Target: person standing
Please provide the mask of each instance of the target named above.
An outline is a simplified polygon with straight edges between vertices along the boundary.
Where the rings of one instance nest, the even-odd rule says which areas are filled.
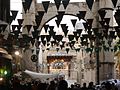
[[[86,83],[83,83],[83,87],[82,85],[81,90],[88,90]]]
[[[63,77],[61,77],[59,82],[58,83],[57,90],[68,90],[68,84],[66,80],[65,81]]]
[[[54,81],[50,81],[50,83],[47,88],[46,90],[56,90],[56,85]]]

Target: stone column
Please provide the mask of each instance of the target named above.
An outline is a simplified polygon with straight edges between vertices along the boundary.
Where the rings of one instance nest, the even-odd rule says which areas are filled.
[[[105,51],[103,48],[101,51],[97,51],[100,53],[98,53],[99,55],[95,57],[99,57],[95,59],[99,60],[97,62],[99,61],[99,64],[95,64],[99,67],[99,70],[98,72],[100,72],[96,74],[96,76],[97,77],[98,77],[97,75],[99,75],[99,77],[100,82],[102,80],[114,78],[114,74],[113,76],[114,70],[114,63],[113,58],[114,60],[114,53],[113,55],[114,52],[109,51]],[[95,22],[94,27],[98,28],[99,31],[101,26],[99,25],[99,21],[101,21],[101,20],[98,14],[98,10],[100,10],[102,8],[107,8],[105,7],[113,8],[113,6],[111,2],[111,0],[96,0],[93,10],[93,11],[95,15],[95,20],[96,24]],[[112,18],[113,16],[113,12],[109,10],[106,10],[107,14],[106,14],[105,18]],[[113,18],[110,23],[112,26],[113,22]],[[105,42],[108,42],[108,40],[105,40]],[[98,70],[98,68],[96,68],[97,70]],[[98,78],[95,78],[97,79],[98,79]]]

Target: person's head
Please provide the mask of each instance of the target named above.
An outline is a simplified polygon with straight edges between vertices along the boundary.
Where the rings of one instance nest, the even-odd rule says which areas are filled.
[[[50,80],[50,84],[54,84],[56,83],[52,80],[51,82]]]
[[[74,88],[74,86],[75,85],[71,84],[71,88]]]
[[[94,83],[92,82],[90,82],[88,86],[91,87],[93,87]]]
[[[64,77],[62,76],[58,78],[60,79],[58,80],[64,80]]]
[[[86,83],[83,83],[83,87],[86,87]]]
[[[114,80],[115,83],[117,83],[117,80]]]

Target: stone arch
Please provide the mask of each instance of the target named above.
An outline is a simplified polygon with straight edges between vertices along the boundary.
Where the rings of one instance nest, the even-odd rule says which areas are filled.
[[[90,11],[88,8],[86,3],[84,2],[71,2],[73,3],[69,3],[68,7],[65,9],[64,10],[62,3],[60,6],[59,10],[57,10],[55,4],[54,3],[50,3],[47,13],[45,13],[42,19],[41,23],[39,27],[39,29],[40,31],[45,22],[49,21],[49,19],[50,19],[58,14],[58,11],[65,11],[65,14],[76,15],[78,13],[80,12],[78,11],[88,11],[86,12],[90,15],[85,16],[87,17],[90,16],[88,17],[92,17],[92,14],[90,14]],[[36,3],[36,12],[39,11],[44,11],[44,9],[41,3]]]
[[[41,30],[44,26],[44,25],[50,21],[50,20],[54,19],[57,15],[56,15],[52,17],[47,21],[45,22],[44,23],[41,27],[40,32]],[[62,16],[67,15],[73,16],[77,17],[77,15],[73,14],[65,14]],[[84,18],[84,20],[85,20],[85,19]]]
[[[97,9],[96,9],[98,6],[97,7],[97,2],[94,2],[92,9],[92,10],[89,9],[86,3],[87,2],[70,2],[65,10],[63,6],[61,3],[59,10],[57,10],[55,3],[50,3],[48,9],[47,13],[44,13],[44,15],[42,19],[38,29],[41,30],[42,27],[44,23],[48,21],[51,17],[53,17],[59,13],[56,12],[61,11],[65,11],[65,14],[72,14],[77,15],[75,14],[79,13],[79,11],[86,11],[86,14],[85,19],[92,19],[90,18],[94,19],[93,23],[93,27],[96,28],[97,24],[96,26],[96,20],[97,22],[96,17],[97,13]],[[29,12],[27,14],[23,14],[23,18],[25,19],[24,22],[23,26],[26,25],[35,25],[35,16],[38,11],[45,11],[43,6],[42,3],[37,3],[36,0],[33,0],[33,1],[30,8]],[[99,4],[99,8],[108,7],[112,7],[111,2],[109,0],[105,1],[111,4],[106,4],[106,5],[100,3],[102,3],[104,2],[102,1],[101,0]],[[106,15],[108,17],[110,17],[112,13],[111,12]],[[112,19],[111,22],[112,24]]]

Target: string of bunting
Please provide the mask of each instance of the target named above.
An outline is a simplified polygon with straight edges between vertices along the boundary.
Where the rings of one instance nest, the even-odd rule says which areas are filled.
[[[82,29],[78,29],[72,33],[74,34],[72,35],[68,35],[69,29],[68,31],[68,26],[65,24],[61,24],[62,19],[65,14],[65,11],[58,11],[58,14],[57,16],[56,14],[57,19],[55,20],[56,24],[58,27],[61,26],[62,30],[64,34],[65,35],[56,35],[56,33],[54,30],[54,26],[50,26],[45,24],[43,26],[45,30],[46,34],[48,31],[49,35],[40,35],[39,25],[40,25],[42,20],[44,16],[45,15],[43,14],[48,12],[50,2],[48,1],[44,1],[43,3],[42,1],[43,8],[44,6],[44,11],[38,11],[35,17],[36,26],[32,25],[27,25],[23,26],[26,27],[29,35],[31,29],[34,28],[34,29],[32,32],[32,36],[30,36],[26,34],[22,34],[21,28],[23,27],[22,25],[24,21],[23,19],[17,19],[18,21],[18,25],[11,25],[11,33],[8,34],[7,40],[12,40],[10,44],[18,44],[18,46],[23,47],[24,47],[30,43],[35,43],[34,40],[35,39],[39,40],[41,37],[41,44],[42,42],[44,46],[50,42],[53,44],[51,45],[55,45],[59,46],[59,43],[62,42],[61,47],[61,50],[64,46],[65,47],[64,41],[61,41],[64,39],[62,38],[68,37],[69,43],[65,44],[68,45],[69,45],[71,49],[74,49],[78,52],[80,49],[81,48],[75,49],[74,47],[75,44],[74,39],[75,38],[77,42],[80,38],[80,42],[79,43],[83,46],[87,46],[86,51],[88,52],[92,52],[94,47],[89,47],[90,42],[96,41],[95,40],[96,36],[98,35],[98,36],[101,40],[100,44],[105,51],[110,51],[108,50],[115,51],[117,50],[115,49],[120,47],[118,45],[113,48],[112,49],[111,42],[113,41],[109,41],[108,43],[109,47],[104,45],[103,45],[102,41],[104,41],[104,37],[106,39],[116,39],[116,37],[120,37],[120,32],[119,21],[115,21],[118,23],[118,27],[113,27],[109,26],[109,25],[111,18],[105,18],[106,13],[108,13],[105,11],[109,9],[101,9],[98,11],[100,18],[101,16],[101,21],[99,21],[100,24],[104,30],[103,29],[103,34],[99,33],[97,28],[92,28],[92,26],[94,19],[89,19],[85,20],[86,12],[87,11],[79,11],[76,15],[80,21],[82,19],[86,21],[86,23],[83,23],[85,30],[88,34],[86,35],[81,35],[81,34],[83,30]],[[68,5],[70,0],[54,0],[57,10],[59,10],[61,3],[61,1],[65,9],[66,9]],[[28,9],[28,12],[30,8],[32,3],[32,0],[25,0],[25,2],[22,2],[25,13],[26,13]],[[11,11],[12,15],[10,17],[10,25],[14,19],[15,20],[18,13],[18,11]],[[92,10],[92,7],[94,3],[94,0],[86,0],[86,4],[87,4],[89,9]],[[0,24],[0,33],[5,32],[7,25],[5,24]],[[76,28],[75,27],[77,20],[75,19],[71,19],[71,22],[74,28]],[[116,7],[118,0],[111,0],[113,4],[114,8]],[[66,48],[67,53],[68,53],[70,49],[68,48]],[[113,31],[110,31],[109,28],[113,28]],[[53,38],[54,42],[50,40]],[[92,43],[90,46],[94,46]],[[117,35],[117,36],[115,34],[116,31]],[[15,42],[19,42],[20,43],[15,43]],[[19,36],[22,35],[22,37]],[[4,44],[7,45],[9,44]]]

